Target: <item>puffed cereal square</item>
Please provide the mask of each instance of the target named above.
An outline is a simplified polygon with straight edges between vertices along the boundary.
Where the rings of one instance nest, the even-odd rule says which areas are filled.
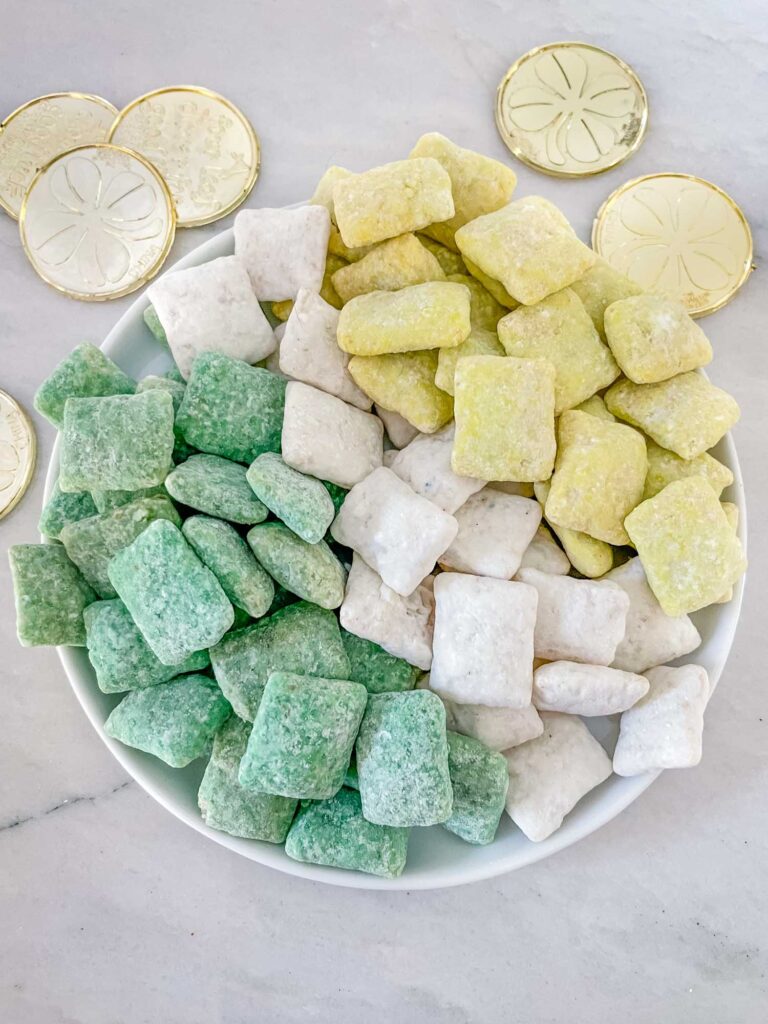
[[[458,361],[455,376],[455,406],[456,434],[451,466],[459,475],[488,480],[538,481],[548,479],[552,474],[556,447],[554,425],[555,389],[555,368],[546,360],[491,356],[471,356]]]
[[[739,539],[734,533],[717,497],[709,484],[702,477],[690,477],[669,484],[654,497],[643,502],[626,518],[625,526],[632,543],[636,548],[651,588],[665,612],[672,617],[692,612],[715,602],[739,578],[746,568],[746,561]]]
[[[449,219],[455,212],[450,176],[437,160],[430,158],[418,158],[386,164],[352,176],[338,178],[332,189],[334,217],[345,245],[351,247],[370,245],[401,234],[422,229],[435,222]]]
[[[530,196],[510,203],[497,211],[477,218],[456,231],[456,242],[462,255],[476,264],[484,273],[501,282],[512,297],[519,302],[530,305],[569,285],[583,275],[595,262],[595,254],[578,239],[562,213],[547,200],[536,196]]]
[[[546,358],[555,366],[555,411],[556,415],[581,403],[612,383],[619,375],[619,368],[610,350],[600,339],[598,333],[579,298],[572,290],[566,288],[530,306],[521,306],[506,315],[497,325],[498,337],[507,355],[525,358]]]
[[[623,424],[611,423],[585,413],[571,410],[561,415],[558,430],[558,450],[555,471],[545,507],[546,518],[555,525],[582,532],[610,544],[625,545],[628,541],[623,520],[642,499],[647,467],[646,445],[641,433]]]

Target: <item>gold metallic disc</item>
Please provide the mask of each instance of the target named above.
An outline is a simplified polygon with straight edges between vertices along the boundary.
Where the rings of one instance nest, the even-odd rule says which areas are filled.
[[[155,164],[167,181],[175,202],[178,227],[191,227],[210,223],[227,215],[243,202],[253,187],[259,173],[260,161],[259,141],[250,123],[240,111],[226,99],[204,88],[193,86],[179,86],[157,90],[140,97],[120,111],[111,129],[110,141],[127,146],[142,153]]]
[[[76,146],[106,141],[117,110],[113,105],[98,96],[72,92],[42,96],[28,102],[9,115],[0,125],[0,206],[14,218],[18,218],[24,195],[37,172],[57,155]]]
[[[140,288],[159,271],[171,247],[175,232],[175,212],[172,197],[160,173],[142,156],[120,146],[103,144],[79,147],[56,157],[37,174],[23,201],[19,221],[22,245],[35,270],[47,283],[70,297],[87,301],[100,301],[120,297]]]
[[[629,277],[646,290],[662,293],[680,299],[692,317],[706,316],[726,304],[744,283],[752,270],[753,246],[749,225],[742,211],[730,196],[714,184],[692,175],[665,173],[641,177],[627,182],[608,197],[595,217],[592,234],[592,247],[617,270]]]
[[[617,56],[600,48],[580,42],[558,42],[535,48],[518,59],[508,70],[497,90],[496,123],[503,141],[514,155],[528,166],[554,176],[574,178],[597,174],[621,164],[640,146],[647,128],[648,104],[646,93],[636,73]]]
[[[31,422],[19,404],[8,394],[0,389],[0,519],[12,511],[25,493],[33,476],[36,458],[36,439],[34,429]]]

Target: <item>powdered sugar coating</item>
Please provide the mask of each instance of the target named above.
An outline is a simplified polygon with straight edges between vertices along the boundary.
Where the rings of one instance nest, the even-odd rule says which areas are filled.
[[[255,295],[261,301],[278,301],[295,298],[302,287],[318,293],[322,284],[331,224],[328,209],[318,205],[309,205],[294,209],[249,209],[238,212],[234,224],[235,254],[245,263]]]
[[[347,582],[345,597],[340,609],[340,624],[350,632],[376,643],[390,654],[427,671],[431,666],[434,614],[434,597],[432,587],[432,577],[428,577],[407,597],[402,597],[384,583],[375,571],[369,567],[359,555],[355,554]]]
[[[680,668],[663,666],[651,669],[646,674],[651,687],[645,697],[622,715],[619,736],[614,753],[613,766],[615,773],[624,776],[631,776],[658,769],[688,767],[698,764],[701,758],[702,748],[703,714],[711,692],[705,668],[695,665],[686,665]]]
[[[622,588],[608,580],[596,581],[549,574],[533,569],[523,569],[518,574],[518,579],[536,588],[539,598],[534,640],[535,656],[547,660],[567,660],[599,665],[610,665],[614,658],[617,646],[624,634],[630,600]]]
[[[351,489],[331,527],[331,534],[337,542],[353,549],[380,575],[385,584],[404,597],[410,595],[427,575],[454,538],[458,529],[455,519],[415,492],[388,468],[380,467]]]
[[[540,666],[535,670],[533,678],[533,702],[538,711],[555,711],[584,716],[600,716],[624,712],[648,692],[648,682],[643,676],[603,666],[589,665],[566,661],[555,661]]]
[[[531,703],[532,672],[537,600],[536,590],[526,584],[454,573],[443,573],[436,578],[434,588],[436,605],[431,688],[455,702],[522,709]]]
[[[507,813],[530,841],[541,842],[556,831],[580,799],[611,775],[611,760],[580,719],[575,716],[544,711],[541,716],[544,726],[543,735],[506,752],[510,777],[510,784],[506,802]]]
[[[196,267],[176,271],[165,275],[149,287],[147,294],[161,322],[175,362],[184,378],[188,377],[195,357],[202,351],[216,351],[253,364],[268,356],[276,348],[274,334],[253,290],[245,263],[237,256],[225,256]]]
[[[282,455],[287,464],[297,470],[349,489],[381,465],[383,449],[383,425],[377,417],[347,404],[336,397],[302,383],[291,381],[286,388],[285,410],[282,434]]]

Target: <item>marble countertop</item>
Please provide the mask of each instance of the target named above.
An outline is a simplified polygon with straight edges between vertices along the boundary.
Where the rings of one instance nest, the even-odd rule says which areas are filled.
[[[35,416],[40,448],[37,476],[23,503],[0,524],[0,618],[3,727],[0,760],[0,1019],[7,1024],[213,1024],[397,1021],[401,1024],[572,1024],[616,1018],[631,1024],[763,1024],[767,1002],[765,868],[768,851],[768,756],[765,669],[765,577],[768,549],[761,519],[768,494],[765,270],[758,270],[733,304],[702,322],[716,350],[712,379],[735,394],[745,413],[735,433],[751,507],[750,572],[743,615],[731,656],[707,716],[704,762],[697,770],[668,772],[636,803],[603,830],[550,860],[491,881],[442,892],[375,893],[329,888],[284,876],[228,853],[175,820],[128,779],[86,721],[52,649],[22,650],[15,642],[6,546],[34,540],[53,428]],[[64,89],[98,92],[120,106],[151,88],[178,82],[202,83],[232,98],[250,116],[262,138],[264,168],[249,205],[281,205],[306,197],[328,163],[362,168],[404,156],[421,132],[438,129],[466,146],[506,159],[493,122],[494,89],[509,63],[532,46],[559,39],[583,39],[616,51],[635,67],[650,94],[651,126],[646,142],[630,163],[602,176],[572,183],[546,178],[518,165],[519,193],[538,192],[558,202],[584,238],[604,196],[629,177],[660,170],[693,172],[720,184],[741,203],[754,229],[757,253],[766,247],[767,136],[758,108],[768,80],[768,25],[762,0],[669,5],[658,0],[473,0],[370,0],[365,1],[253,0],[30,3],[7,5],[0,39],[3,113],[39,94]],[[59,296],[37,279],[22,254],[15,223],[0,215],[0,384],[28,407],[45,372],[83,338],[99,343],[131,299],[100,305],[79,304]],[[179,234],[172,260],[220,229],[221,224]]]

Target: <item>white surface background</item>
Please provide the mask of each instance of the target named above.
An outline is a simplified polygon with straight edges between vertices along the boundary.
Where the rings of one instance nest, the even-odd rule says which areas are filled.
[[[236,857],[184,827],[130,783],[87,724],[52,650],[16,647],[5,547],[34,539],[53,428],[35,416],[40,448],[37,476],[22,505],[0,524],[0,645],[2,728],[0,762],[0,1020],[7,1024],[215,1024],[396,1021],[400,1024],[579,1024],[616,1018],[629,1024],[764,1024],[768,1002],[765,868],[768,851],[765,606],[768,392],[765,286],[760,268],[733,304],[703,322],[716,350],[712,379],[737,395],[745,414],[735,433],[751,507],[750,580],[733,654],[708,712],[703,765],[694,771],[666,773],[641,800],[602,831],[551,860],[497,880],[443,892],[370,894],[300,882]],[[328,163],[359,169],[404,156],[421,132],[438,129],[458,142],[505,160],[493,121],[494,89],[509,64],[530,47],[559,39],[581,39],[613,49],[635,67],[650,94],[651,124],[646,142],[631,162],[604,176],[571,183],[549,179],[518,165],[519,193],[540,192],[560,205],[585,239],[601,199],[627,178],[664,169],[696,173],[720,184],[741,203],[754,229],[757,253],[766,248],[768,29],[762,0],[711,0],[674,4],[653,0],[558,2],[547,0],[375,0],[193,0],[1,2],[0,101],[2,116],[36,94],[69,89],[98,92],[119,106],[161,85],[193,82],[220,91],[242,107],[261,135],[264,168],[249,205],[280,205],[307,197]],[[30,408],[34,390],[48,370],[84,338],[99,343],[130,299],[91,306],[60,297],[36,278],[22,254],[15,223],[0,215],[0,384]],[[171,261],[224,225],[179,233]]]

